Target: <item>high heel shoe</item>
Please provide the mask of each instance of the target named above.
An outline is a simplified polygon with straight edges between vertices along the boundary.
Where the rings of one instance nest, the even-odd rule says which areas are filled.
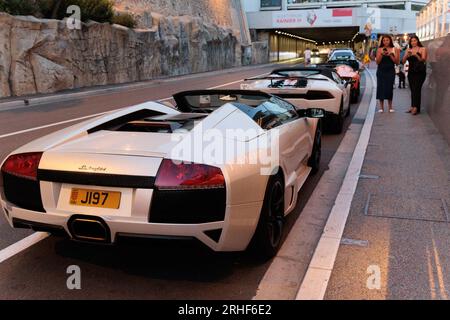
[[[411,112],[413,116],[414,115],[417,115],[418,113],[418,112],[417,108],[413,108]]]

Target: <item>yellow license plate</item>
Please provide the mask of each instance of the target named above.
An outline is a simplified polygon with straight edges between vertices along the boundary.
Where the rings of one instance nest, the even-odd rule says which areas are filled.
[[[106,191],[98,190],[80,189],[74,188],[71,192],[70,203],[71,205],[102,208],[117,209],[120,207],[121,196],[121,192]]]

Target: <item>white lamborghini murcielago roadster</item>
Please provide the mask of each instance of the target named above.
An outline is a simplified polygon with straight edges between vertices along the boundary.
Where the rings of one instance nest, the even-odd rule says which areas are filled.
[[[308,109],[296,110],[292,104],[280,98],[264,92],[239,90],[199,90],[179,93],[174,96],[176,104],[173,108],[157,102],[149,102],[115,111],[75,125],[36,140],[12,152],[1,164],[0,191],[0,204],[9,223],[16,228],[26,228],[65,236],[74,240],[101,243],[114,243],[121,237],[184,237],[197,239],[215,251],[242,251],[252,246],[262,257],[271,257],[277,252],[282,236],[284,217],[295,208],[298,192],[310,173],[318,170],[321,153],[321,118],[325,115],[322,109]],[[230,145],[239,146],[231,152],[221,152],[219,148]],[[272,161],[259,161],[258,154],[269,154]]]

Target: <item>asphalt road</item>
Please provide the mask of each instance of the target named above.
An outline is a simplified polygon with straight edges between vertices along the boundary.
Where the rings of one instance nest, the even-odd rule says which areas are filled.
[[[51,237],[40,242],[0,264],[0,299],[250,299],[255,295],[258,285],[270,263],[259,263],[244,253],[225,254],[212,252],[198,243],[187,243],[142,240],[111,246],[94,246]],[[237,70],[220,74],[210,73],[197,76],[166,81],[155,81],[142,88],[98,95],[64,102],[46,104],[0,112],[0,160],[16,148],[34,139],[76,123],[62,124],[2,138],[4,135],[116,109],[150,100],[164,99],[181,90],[208,88],[233,83],[223,88],[240,88],[235,81],[269,72],[274,66]],[[340,135],[327,135],[323,138],[321,171],[308,179],[301,191],[302,196],[295,210],[288,218],[287,233],[300,213],[338,147],[346,131]],[[0,251],[27,236],[32,232],[11,229],[1,214],[0,221]],[[66,285],[67,275],[66,270],[71,264],[81,267],[82,290],[68,290]],[[346,129],[359,105],[353,103],[351,116],[346,121]]]

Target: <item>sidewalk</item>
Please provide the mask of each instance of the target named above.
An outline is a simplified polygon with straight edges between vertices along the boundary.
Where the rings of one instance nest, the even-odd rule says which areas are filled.
[[[450,221],[449,213],[450,199],[450,147],[439,133],[425,110],[418,117],[406,113],[410,104],[410,89],[394,89],[394,107],[397,112],[393,114],[388,113],[376,114],[368,148],[340,247],[326,292],[325,299],[450,299]],[[377,288],[376,270],[380,270],[380,289]]]

